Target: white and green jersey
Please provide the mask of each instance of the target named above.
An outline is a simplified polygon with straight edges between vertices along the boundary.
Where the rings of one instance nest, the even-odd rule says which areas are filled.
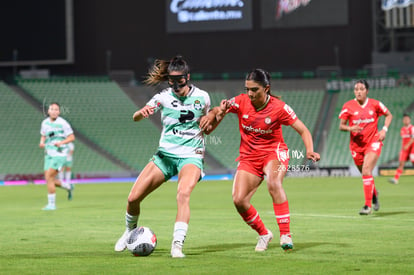
[[[187,158],[191,157],[198,158],[203,158],[205,149],[204,142],[204,137],[202,132],[199,127],[199,121],[201,117],[207,114],[210,108],[210,98],[207,92],[201,90],[193,85],[190,85],[190,90],[186,97],[180,97],[175,94],[171,88],[168,88],[155,95],[147,104],[148,106],[155,107],[155,112],[161,109],[161,119],[163,127],[159,143],[159,151],[168,156],[182,158]]]
[[[69,151],[69,148],[67,144],[57,147],[54,144],[65,139],[68,136],[73,133],[73,131],[69,123],[64,119],[58,116],[55,121],[51,121],[49,117],[42,121],[41,127],[40,134],[46,137],[45,142],[45,153],[50,156],[55,157],[66,157]]]

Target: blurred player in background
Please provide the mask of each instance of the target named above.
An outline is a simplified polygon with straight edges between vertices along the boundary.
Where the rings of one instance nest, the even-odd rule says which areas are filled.
[[[398,184],[399,178],[403,171],[404,167],[406,161],[411,161],[414,166],[414,128],[411,124],[411,119],[408,114],[404,114],[402,122],[403,122],[403,126],[400,131],[400,133],[402,140],[402,145],[399,157],[399,165],[393,178],[389,179],[389,183]]]
[[[59,177],[60,181],[65,183],[65,185],[70,186],[73,191],[73,186],[71,182],[72,174],[73,161],[73,157],[74,149],[75,147],[73,142],[69,142],[71,143],[68,143],[68,149],[69,149],[66,161],[64,165],[59,173]]]
[[[372,202],[375,211],[378,211],[380,206],[379,203],[378,193],[376,189],[372,172],[380,156],[384,140],[390,124],[392,120],[392,115],[385,105],[379,101],[368,97],[369,85],[366,80],[358,80],[354,87],[354,92],[355,98],[345,103],[339,115],[340,121],[339,130],[350,132],[350,148],[354,162],[362,176],[365,200],[365,203],[359,213],[361,215],[368,215],[372,213]],[[383,115],[385,116],[385,120],[383,128],[378,132],[378,118]]]
[[[280,245],[285,251],[294,248],[290,230],[290,214],[287,196],[282,186],[283,180],[289,168],[289,157],[288,148],[284,141],[282,133],[282,125],[288,125],[295,129],[302,138],[306,149],[306,158],[315,161],[320,160],[320,155],[313,151],[313,142],[311,134],[307,128],[288,105],[272,94],[270,90],[271,86],[269,73],[261,69],[255,69],[246,76],[245,85],[246,94],[241,94],[229,100],[223,100],[219,107],[215,107],[200,123],[201,128],[212,131],[228,112],[238,114],[241,139],[239,161],[238,167],[234,179],[232,196],[235,207],[244,221],[260,235],[255,251],[265,251],[273,237],[272,232],[266,228],[257,211],[250,202],[252,197],[266,176],[268,190],[272,198],[274,211],[280,232]]]
[[[57,103],[51,103],[48,110],[49,117],[44,120],[41,124],[41,128],[40,132],[41,136],[40,140],[39,147],[45,150],[44,166],[45,176],[48,192],[48,203],[42,210],[56,210],[56,186],[66,189],[68,193],[68,199],[72,200],[72,187],[57,179],[56,177],[66,161],[68,152],[69,151],[68,144],[75,140],[75,136],[69,123],[64,119],[60,117],[60,105]]]
[[[171,61],[157,60],[144,83],[154,85],[167,80],[170,87],[157,94],[141,109],[134,113],[133,120],[138,122],[160,110],[163,127],[159,144],[158,150],[137,178],[129,194],[125,217],[126,225],[126,230],[115,245],[115,251],[123,251],[126,247],[126,240],[130,231],[137,227],[140,210],[140,204],[144,198],[173,176],[178,174],[178,186],[176,198],[177,202],[177,213],[174,227],[171,254],[172,258],[180,258],[185,257],[182,251],[188,228],[190,216],[190,195],[199,180],[203,177],[204,141],[203,134],[199,127],[200,117],[206,115],[210,108],[210,98],[208,93],[188,83],[190,77],[188,63],[180,56],[176,56]]]

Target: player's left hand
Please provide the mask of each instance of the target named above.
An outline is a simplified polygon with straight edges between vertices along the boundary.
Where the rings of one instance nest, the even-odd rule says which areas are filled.
[[[385,130],[381,130],[378,134],[378,141],[382,141],[385,140],[386,135],[386,131]]]
[[[211,130],[212,126],[212,124],[214,117],[212,118],[211,116],[207,115],[206,115],[200,118],[199,126],[200,128],[203,132],[207,132]]]
[[[314,162],[319,161],[320,159],[320,154],[315,152],[307,152],[306,156],[307,158],[308,159],[313,161]]]

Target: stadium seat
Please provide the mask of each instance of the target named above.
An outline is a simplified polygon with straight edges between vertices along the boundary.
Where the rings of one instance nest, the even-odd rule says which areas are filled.
[[[161,132],[148,120],[144,120],[138,124],[132,122],[132,114],[138,109],[116,83],[107,80],[70,79],[55,79],[39,82],[23,80],[18,81],[19,86],[29,93],[42,104],[56,101],[61,104],[61,115],[69,121],[74,129],[88,138],[104,151],[110,154],[115,158],[135,171],[140,170],[146,165],[149,159],[158,145],[158,138]]]
[[[0,146],[2,150],[0,161],[0,167],[2,167],[2,174],[43,174],[43,159],[44,153],[38,146],[40,139],[40,128],[41,122],[45,117],[43,113],[28,103],[23,99],[14,91],[4,83],[0,81],[0,92],[2,96],[0,103],[0,108],[2,113],[2,117],[13,118],[1,120],[0,129]],[[76,173],[95,172],[112,172],[123,171],[120,167],[107,160],[78,140],[74,142],[76,146],[75,150],[73,171]],[[43,83],[39,81],[35,83]]]

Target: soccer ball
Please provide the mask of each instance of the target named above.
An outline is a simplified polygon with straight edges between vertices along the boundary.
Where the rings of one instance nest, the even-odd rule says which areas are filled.
[[[157,239],[155,234],[150,228],[141,226],[141,227],[136,228],[131,231],[127,240],[127,249],[135,256],[148,256],[153,252],[156,247],[157,243]]]

